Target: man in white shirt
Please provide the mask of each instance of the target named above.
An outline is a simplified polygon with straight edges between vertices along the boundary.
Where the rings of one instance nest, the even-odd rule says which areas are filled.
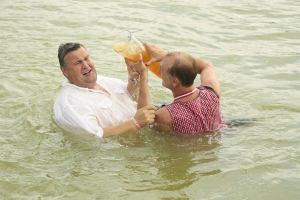
[[[82,44],[76,43],[67,43],[59,46],[58,53],[58,57],[61,71],[68,80],[63,83],[63,87],[58,96],[54,105],[54,119],[61,127],[68,131],[94,134],[100,137],[105,137],[133,132],[145,126],[154,122],[156,108],[150,104],[149,90],[148,85],[148,72],[142,61],[141,54],[137,63],[133,63],[127,60],[126,61],[129,77],[128,84],[118,79],[97,75],[95,66],[87,50]],[[132,99],[134,95],[137,97],[137,110]]]

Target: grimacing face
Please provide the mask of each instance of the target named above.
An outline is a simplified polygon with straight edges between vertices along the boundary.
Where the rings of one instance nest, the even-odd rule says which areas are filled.
[[[94,64],[89,54],[85,48],[83,47],[82,47],[74,51],[72,51],[67,54],[66,55],[64,59],[67,65],[67,69],[61,66],[61,70],[65,76],[71,83],[76,85],[80,87],[83,87],[91,89],[96,85],[97,77],[96,68],[95,70]]]

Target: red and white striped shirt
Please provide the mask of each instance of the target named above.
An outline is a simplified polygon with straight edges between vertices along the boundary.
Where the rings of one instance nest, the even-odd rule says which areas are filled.
[[[191,101],[185,102],[175,102],[164,107],[169,111],[171,118],[173,131],[185,133],[201,133],[211,131],[215,131],[223,128],[227,125],[222,124],[222,117],[220,109],[220,103],[218,98],[216,94],[211,90],[206,87],[201,86],[197,88],[200,90],[199,96],[195,99]]]

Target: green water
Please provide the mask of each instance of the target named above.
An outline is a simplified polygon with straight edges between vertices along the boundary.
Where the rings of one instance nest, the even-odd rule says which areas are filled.
[[[0,199],[173,199],[264,199],[300,199],[300,169],[300,81],[300,16],[299,12],[300,2],[288,0],[260,1],[182,1],[124,1],[76,0],[70,1],[17,0],[0,2],[0,81],[0,114]],[[193,55],[210,60],[214,63],[222,88],[222,111],[225,116],[231,118],[256,118],[254,123],[234,127],[228,131],[205,135],[177,135],[158,132],[147,128],[137,133],[104,139],[65,132],[54,123],[52,106],[65,78],[60,72],[57,57],[57,47],[62,43],[71,41],[83,43],[91,54],[99,74],[116,77],[127,81],[127,74],[123,59],[112,50],[112,41],[119,30],[130,29],[138,39],[154,44],[158,44],[169,50],[187,51]],[[152,102],[167,102],[172,100],[171,93],[161,86],[160,80],[150,73],[149,80]]]

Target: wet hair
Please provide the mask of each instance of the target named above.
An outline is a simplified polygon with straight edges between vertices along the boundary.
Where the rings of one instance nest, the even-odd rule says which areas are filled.
[[[66,55],[70,52],[75,51],[80,48],[82,47],[85,48],[82,44],[78,43],[64,43],[66,44],[61,44],[58,49],[58,58],[60,66],[64,66],[62,67],[67,68],[67,65],[64,59]]]
[[[186,53],[182,52],[172,52],[167,55],[167,56],[171,56],[174,57],[174,61],[173,65],[166,71],[168,72],[170,76],[177,78],[181,82],[182,86],[187,87],[191,86],[193,84],[198,72],[195,59],[190,55]]]

